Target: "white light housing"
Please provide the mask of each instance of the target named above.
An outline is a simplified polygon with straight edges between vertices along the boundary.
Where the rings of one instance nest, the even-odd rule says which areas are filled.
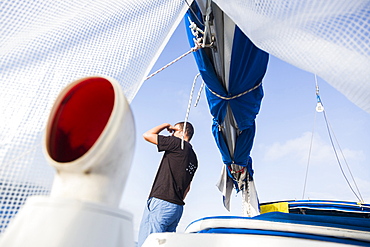
[[[135,139],[135,133],[133,117],[129,106],[118,83],[113,79],[101,77],[87,77],[74,82],[67,86],[59,95],[51,111],[45,132],[44,145],[45,156],[51,165],[57,169],[50,197],[29,197],[25,204],[0,238],[0,246],[29,247],[78,247],[82,246],[99,247],[134,247],[132,215],[118,208],[133,156]]]
[[[124,96],[118,83],[113,78],[95,77],[88,77],[76,81],[67,86],[59,95],[51,111],[47,124],[44,141],[44,147],[45,155],[50,165],[55,167],[57,171],[51,193],[52,197],[72,198],[81,200],[106,204],[118,207],[133,157],[135,141],[135,127],[133,117],[129,105]]]

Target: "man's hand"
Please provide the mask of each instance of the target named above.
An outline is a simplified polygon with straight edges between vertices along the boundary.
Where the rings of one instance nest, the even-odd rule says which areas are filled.
[[[170,133],[173,133],[177,131],[181,131],[181,129],[179,127],[170,125],[171,126],[167,127],[167,131]]]

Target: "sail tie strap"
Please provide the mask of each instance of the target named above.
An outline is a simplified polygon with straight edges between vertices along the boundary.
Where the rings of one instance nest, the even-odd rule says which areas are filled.
[[[211,93],[220,98],[224,100],[232,100],[236,98],[240,97],[256,89],[262,85],[262,80],[261,82],[252,88],[237,95],[229,97],[225,97],[220,95],[213,91],[208,87],[207,87]]]
[[[243,167],[239,170],[236,171],[234,170],[229,166],[227,166],[229,170],[232,174],[241,173],[243,173],[245,171],[245,167]]]

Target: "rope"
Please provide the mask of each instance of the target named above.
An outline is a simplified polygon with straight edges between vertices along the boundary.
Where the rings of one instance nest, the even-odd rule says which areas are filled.
[[[201,33],[203,36],[204,34],[204,33],[201,29],[197,27],[196,23],[191,21],[189,17],[190,26],[189,27],[192,33],[195,37],[194,39],[193,37],[194,44],[194,48],[193,46],[190,50],[174,60],[161,68],[150,75],[143,81],[145,81],[162,71],[173,64],[191,53],[196,51],[200,49],[200,48],[211,47],[212,47],[213,43],[209,44],[205,44],[204,41],[203,37],[199,37]],[[185,2],[189,5],[187,1]],[[195,17],[197,18],[196,14]]]
[[[193,47],[187,52],[177,58],[171,62],[164,66],[147,77],[146,78],[144,81],[145,81],[149,79],[155,75],[162,71],[176,62],[193,52],[197,51],[198,49],[202,48],[202,45],[200,43],[196,43],[194,47]]]
[[[205,47],[211,47],[212,43],[208,45],[207,44],[203,44],[203,38],[198,38],[199,34],[204,34],[204,32],[193,22],[192,22],[189,17],[189,21],[191,24],[189,27],[196,38],[197,39],[193,38],[195,46],[190,49],[190,50],[174,60],[153,73],[147,77],[144,81],[145,81],[162,71],[176,62],[193,52]],[[199,72],[195,77],[194,79],[187,110],[183,128],[183,132],[181,140],[181,149],[185,148],[184,147],[184,137],[186,128],[186,124],[188,119],[192,100],[196,80],[200,74]],[[203,83],[199,92],[196,100],[195,107],[196,107],[199,101],[201,92],[204,86]],[[189,5],[187,1],[185,2]]]
[[[262,80],[261,82],[252,88],[246,91],[234,96],[230,97],[225,97],[220,95],[213,91],[208,87],[207,87],[211,93],[220,98],[224,100],[232,100],[236,98],[240,97],[256,89],[260,86],[262,85]]]
[[[251,202],[250,197],[250,188],[249,184],[250,178],[249,179],[249,174],[247,171],[247,182],[246,180],[247,188],[247,197],[248,195],[247,199],[248,205],[249,217],[253,216],[251,214],[251,205],[250,200]]]
[[[199,90],[197,98],[195,103],[194,106],[195,108],[198,104],[201,96],[201,93],[204,87],[205,83],[203,82],[201,85],[200,90]]]
[[[245,187],[242,193],[243,193],[244,201],[242,205],[243,205],[243,216],[249,217],[253,216],[251,214],[250,192],[249,181],[249,174],[247,171],[247,178],[245,182]]]
[[[193,83],[190,95],[189,101],[185,118],[184,123],[181,141],[181,149],[185,148],[184,147],[184,137],[186,128],[186,124],[189,116],[193,94],[197,78],[199,77],[200,73],[198,73],[195,77],[193,81]]]

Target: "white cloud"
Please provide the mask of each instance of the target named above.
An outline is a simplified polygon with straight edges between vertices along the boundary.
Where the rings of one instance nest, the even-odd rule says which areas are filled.
[[[268,162],[275,161],[288,158],[297,162],[302,162],[306,164],[310,154],[310,163],[327,164],[331,163],[336,162],[336,155],[330,142],[325,142],[321,136],[317,134],[313,136],[312,146],[310,145],[311,141],[312,134],[309,132],[305,132],[300,137],[293,139],[285,141],[284,143],[276,142],[271,145],[266,147],[266,151],[265,153],[264,160]],[[340,150],[336,145],[336,151],[338,156],[340,160],[344,164],[342,153],[347,161],[352,160],[357,161],[361,161],[365,160],[365,156],[363,150],[351,150],[347,148]]]
[[[281,142],[276,142],[270,145],[263,145],[258,147],[258,155],[255,164],[256,177],[262,197],[262,199],[269,200],[298,199],[302,198],[310,147],[311,137],[311,132],[305,132],[299,137]],[[305,194],[305,198],[320,199],[357,200],[352,192],[342,174],[330,141],[326,141],[320,135],[315,134],[313,141],[309,164]],[[369,182],[370,176],[366,162],[365,155],[363,150],[354,150],[342,147],[342,151],[345,158],[365,201],[369,201],[370,197]],[[337,153],[344,171],[353,188],[355,188],[354,184],[345,162],[339,149],[337,147]]]
[[[305,154],[307,158],[307,147],[309,147],[310,134],[307,132],[308,133],[304,133],[301,137],[295,139],[289,140],[284,143],[276,142],[271,145],[266,147],[266,152],[264,157],[265,161],[276,161],[281,159],[285,157],[290,157],[292,158],[303,157]]]

